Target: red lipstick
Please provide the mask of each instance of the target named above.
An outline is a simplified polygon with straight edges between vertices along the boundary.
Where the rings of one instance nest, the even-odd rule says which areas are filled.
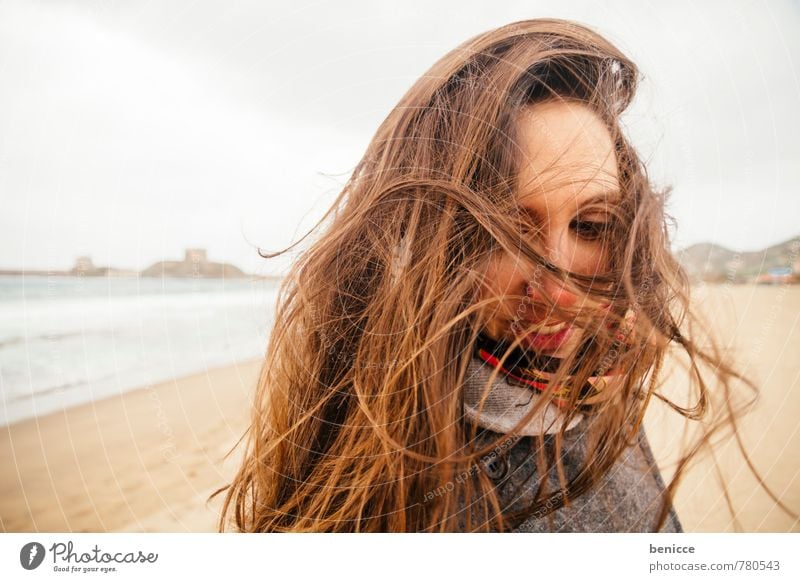
[[[540,352],[553,351],[558,349],[567,342],[574,330],[571,326],[565,325],[562,329],[553,333],[533,333],[528,335],[524,338],[522,343],[534,351]]]

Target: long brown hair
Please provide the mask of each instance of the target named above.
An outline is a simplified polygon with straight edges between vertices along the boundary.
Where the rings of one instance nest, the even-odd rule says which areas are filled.
[[[239,531],[508,531],[530,512],[545,513],[556,508],[542,487],[534,504],[515,515],[502,511],[494,486],[483,473],[469,470],[490,449],[507,446],[514,433],[482,447],[473,447],[476,428],[464,420],[461,390],[477,336],[497,299],[480,294],[486,265],[497,252],[519,255],[538,272],[612,306],[599,321],[595,309],[568,314],[593,333],[591,343],[562,362],[558,378],[581,386],[589,376],[612,367],[625,370],[622,381],[592,408],[592,432],[586,465],[570,483],[565,481],[560,454],[539,460],[539,466],[557,466],[566,499],[586,492],[606,473],[634,438],[653,395],[669,403],[678,413],[697,419],[713,417],[703,440],[683,455],[665,495],[656,523],[663,524],[684,467],[714,432],[733,423],[745,405],[733,406],[733,386],[754,387],[724,362],[718,349],[700,346],[692,331],[688,280],[671,254],[664,203],[667,192],[653,189],[641,161],[621,131],[619,118],[636,93],[638,68],[611,43],[585,26],[562,20],[540,19],[513,23],[475,37],[446,55],[415,83],[381,125],[335,203],[316,227],[321,234],[299,257],[280,286],[276,315],[259,381],[242,464],[227,490],[219,526],[223,532],[231,514]],[[516,127],[524,110],[547,100],[573,100],[589,107],[605,122],[615,142],[622,201],[613,208],[615,226],[603,235],[612,249],[609,273],[588,277],[563,271],[549,262],[520,216],[515,199],[515,179],[521,162]],[[694,374],[696,401],[676,403],[659,393],[659,373],[669,346],[678,346]],[[618,333],[624,313],[634,310],[636,323],[620,346]],[[470,475],[443,495],[429,495],[460,475]],[[718,388],[724,406],[711,413],[710,395]],[[572,392],[568,416],[577,409],[577,391]],[[713,386],[705,381],[704,367],[715,375]],[[555,436],[556,451],[564,437],[563,430]]]

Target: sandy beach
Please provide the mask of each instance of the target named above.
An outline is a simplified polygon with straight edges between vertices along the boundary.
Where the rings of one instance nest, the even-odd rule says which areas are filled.
[[[714,332],[723,350],[759,389],[759,395],[754,405],[738,424],[745,450],[768,486],[795,513],[800,512],[800,430],[797,420],[800,402],[800,286],[727,286],[723,285],[694,289],[692,301]],[[764,491],[750,472],[734,439],[726,438],[724,432],[711,440],[717,443],[712,452],[704,451],[690,467],[678,490],[675,506],[687,532],[777,532],[800,531],[800,522],[780,510]],[[680,449],[684,438],[697,432],[697,422],[684,419],[656,400],[649,408],[645,423],[649,439],[665,478],[670,478],[675,466],[675,451]],[[686,396],[687,374],[681,366],[667,363],[664,392],[681,404],[694,404],[697,400]],[[732,518],[719,477],[726,483],[736,516]],[[743,402],[752,396],[751,391],[739,389],[737,401]]]
[[[53,531],[210,532],[215,530],[221,495],[206,505],[207,496],[227,480],[239,462],[233,454],[226,462],[221,459],[236,442],[247,424],[251,397],[260,362],[250,361],[163,383],[32,420],[23,421],[0,429],[0,454],[3,470],[0,480],[0,521],[4,532]]]
[[[215,531],[221,496],[207,505],[208,494],[229,480],[238,463],[238,455],[222,460],[244,430],[260,362],[249,361],[129,392],[118,396],[0,428],[0,527],[4,532],[97,531],[198,532]],[[796,419],[800,406],[800,287],[722,286],[697,290],[697,301],[730,352],[760,386],[761,396],[755,408],[742,422],[741,433],[749,454],[771,488],[792,508],[800,511],[800,433]],[[735,522],[729,514],[711,454],[704,454],[685,477],[675,502],[686,531],[705,532],[734,531],[800,531],[799,523],[779,510],[750,476],[735,446],[728,444],[714,450],[717,461],[738,514]],[[654,401],[646,420],[647,433],[666,478],[674,468],[674,450],[687,430],[681,417]],[[667,385],[679,397],[686,378],[677,365],[669,365]]]

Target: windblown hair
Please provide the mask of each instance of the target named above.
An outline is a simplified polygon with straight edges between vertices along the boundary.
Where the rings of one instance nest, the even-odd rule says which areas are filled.
[[[226,492],[219,528],[223,532],[232,514],[237,530],[265,532],[312,531],[509,531],[531,512],[546,513],[593,488],[635,437],[653,395],[687,417],[708,421],[711,386],[704,378],[710,370],[725,403],[709,423],[704,439],[682,455],[656,520],[659,528],[667,517],[673,493],[688,462],[718,429],[733,424],[742,410],[729,395],[735,385],[756,389],[724,362],[720,350],[694,337],[688,280],[671,253],[664,192],[654,189],[641,160],[621,130],[620,117],[634,97],[639,75],[635,64],[607,40],[586,27],[567,21],[544,19],[513,23],[473,38],[439,60],[411,88],[383,122],[336,201],[315,228],[326,228],[300,256],[281,284],[274,324],[259,379],[242,465]],[[599,318],[597,310],[580,308],[560,315],[591,331],[591,341],[562,362],[559,377],[578,386],[612,366],[625,371],[621,381],[595,405],[587,465],[568,483],[558,453],[548,459],[539,445],[539,467],[557,466],[564,493],[555,505],[543,483],[533,505],[513,514],[502,509],[493,484],[481,471],[469,471],[489,450],[508,444],[514,433],[484,447],[474,447],[476,429],[464,417],[461,389],[477,335],[501,298],[484,296],[484,274],[491,258],[506,251],[580,294],[611,305]],[[515,195],[522,156],[517,130],[522,114],[539,103],[562,100],[583,104],[602,118],[614,140],[622,200],[612,208],[614,224],[604,235],[606,248],[612,249],[609,271],[591,277],[564,271],[548,261],[535,235],[523,221]],[[660,393],[659,380],[663,359],[673,346],[683,352],[693,374],[697,401],[681,404]],[[635,324],[622,346],[616,333],[627,310],[636,312]],[[446,495],[427,495],[465,472],[472,476]],[[576,413],[578,393],[573,389],[566,415]],[[555,436],[556,452],[563,438],[566,422]],[[548,388],[541,403],[553,396]]]

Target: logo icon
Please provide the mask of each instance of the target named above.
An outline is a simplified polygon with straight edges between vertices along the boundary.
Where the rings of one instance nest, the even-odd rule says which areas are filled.
[[[23,546],[20,552],[20,562],[23,568],[27,570],[32,570],[38,567],[43,562],[45,555],[45,549],[43,545],[37,542],[29,542]]]

